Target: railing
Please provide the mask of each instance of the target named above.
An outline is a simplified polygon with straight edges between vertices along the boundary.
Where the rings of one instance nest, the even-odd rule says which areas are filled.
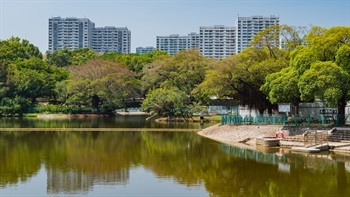
[[[346,119],[344,115],[336,114],[332,116],[327,116],[323,114],[316,116],[306,115],[308,116],[300,116],[296,115],[288,117],[286,115],[282,115],[258,115],[254,116],[248,115],[244,116],[238,115],[223,115],[221,119],[221,124],[231,124],[240,125],[244,124],[249,125],[264,125],[268,124],[273,125],[296,126],[303,126],[320,125],[324,126],[329,125],[340,126],[345,125],[345,121]]]
[[[304,133],[304,145],[305,147],[309,147],[319,145],[324,145],[328,144],[328,131],[308,131]]]

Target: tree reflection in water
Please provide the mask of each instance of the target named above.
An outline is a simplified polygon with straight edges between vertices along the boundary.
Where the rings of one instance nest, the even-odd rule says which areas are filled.
[[[217,143],[199,136],[195,133],[171,132],[0,132],[0,187],[5,188],[11,185],[26,181],[37,173],[43,165],[46,169],[47,175],[47,193],[52,194],[66,193],[71,194],[79,194],[90,191],[95,184],[116,185],[129,185],[130,170],[141,166],[145,169],[152,171],[158,178],[170,178],[178,184],[194,187],[204,184],[208,194],[216,196],[346,196],[350,194],[349,188],[350,176],[347,157],[338,157],[334,159],[332,155],[304,155],[269,153],[264,154],[260,152],[238,148]]]

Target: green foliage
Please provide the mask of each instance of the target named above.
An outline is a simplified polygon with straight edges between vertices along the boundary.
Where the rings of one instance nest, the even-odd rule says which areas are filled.
[[[294,68],[290,67],[287,67],[278,72],[267,75],[265,84],[261,86],[260,90],[266,94],[271,102],[271,103],[275,104],[285,102],[291,102],[300,97],[300,95],[298,87],[298,77],[297,72]]]
[[[111,60],[103,60],[99,59],[90,61],[86,64],[81,66],[74,66],[67,68],[72,71],[68,85],[67,92],[68,98],[68,102],[73,102],[81,105],[85,105],[91,102],[94,108],[98,110],[103,109],[104,111],[119,107],[123,107],[124,104],[123,100],[125,99],[138,97],[139,94],[137,89],[138,81],[134,79],[134,74],[127,67],[120,64],[119,62]]]
[[[350,57],[350,50],[349,46],[350,36],[350,27],[335,27],[328,29],[320,27],[313,27],[305,37],[306,42],[306,46],[298,46],[290,55],[290,67],[279,72],[267,75],[266,82],[261,88],[264,93],[268,95],[269,100],[274,103],[283,102],[292,102],[296,104],[301,101],[312,101],[317,98],[327,102],[329,105],[338,106],[338,111],[341,115],[345,113],[346,102],[349,98],[348,93],[350,89],[349,83],[350,65],[349,67]]]
[[[145,99],[142,104],[142,109],[146,111],[149,111],[153,113],[157,113],[160,117],[162,115],[166,116],[167,115],[174,116],[177,110],[181,110],[184,106],[184,104],[187,99],[186,94],[178,89],[174,87],[169,89],[165,88],[161,88],[155,89],[151,91],[147,94]]]
[[[301,77],[298,83],[301,95],[301,99],[308,101],[317,98],[327,101],[330,105],[337,106],[338,102],[345,93],[346,95],[350,87],[349,86],[349,74],[345,72],[338,66],[334,63],[330,62],[317,62],[312,64],[309,70],[305,71]]]
[[[30,98],[34,100],[39,97],[49,97],[54,95],[54,89],[56,85],[55,84],[60,81],[65,80],[68,76],[68,72],[59,68],[55,68],[49,65],[41,59],[36,58],[32,58],[18,63],[16,67],[12,68],[14,74],[11,79],[13,80],[14,87],[14,91],[19,95],[26,98]]]
[[[200,84],[194,91],[200,94],[210,96],[215,96],[218,98],[233,98],[240,101],[244,105],[248,105],[251,107],[256,107],[262,111],[271,105],[266,99],[266,95],[260,91],[260,87],[265,83],[265,77],[269,74],[277,72],[288,65],[288,59],[285,59],[284,53],[277,50],[274,53],[277,57],[271,56],[270,51],[266,49],[247,48],[242,53],[223,59],[213,70],[209,70],[203,83]]]
[[[51,65],[57,66],[58,67],[62,67],[71,65],[71,59],[70,61],[71,52],[66,47],[65,49],[59,50],[57,50],[51,53],[49,52],[46,53],[47,62]]]
[[[42,60],[42,55],[38,49],[38,48],[31,44],[26,40],[22,40],[12,37],[12,38],[0,42],[0,106],[1,110],[0,114],[5,115],[22,115],[29,104],[30,99],[34,104],[37,98],[54,97],[55,95],[53,91],[56,82],[66,79],[68,76],[68,72],[64,70],[52,67]]]
[[[140,54],[122,54],[114,52],[108,52],[101,55],[100,58],[104,59],[105,60],[116,60],[128,67],[132,71],[138,73],[140,73],[145,65],[146,65],[153,62],[154,60],[159,59],[170,56],[166,54],[166,52],[158,50],[156,50],[142,55]]]
[[[22,116],[26,109],[30,104],[30,101],[22,97],[16,96],[13,98],[11,98],[5,97],[1,99],[0,100],[0,116],[3,115],[3,116],[8,115],[12,116],[13,115],[18,115]]]
[[[85,64],[89,60],[96,59],[97,57],[97,53],[87,48],[76,49],[74,50],[68,50],[66,47],[65,49],[57,50],[51,53],[47,51],[46,55],[47,61],[50,65],[58,67],[63,67],[73,65],[81,65]]]
[[[60,113],[67,114],[77,114],[86,113],[90,113],[92,112],[92,108],[81,107],[77,106],[72,106],[54,105],[38,105],[40,106],[36,106],[33,111],[36,113],[43,113],[56,114]]]
[[[191,49],[186,51],[181,51],[174,56],[155,60],[155,61],[145,67],[143,71],[144,74],[141,80],[143,89],[146,93],[150,90],[155,88],[166,87],[175,87],[183,92],[188,95],[191,95],[192,90],[199,84],[203,82],[205,75],[208,70],[213,69],[216,64],[214,60],[207,58],[202,55],[196,50]]]
[[[9,62],[13,62],[25,59],[28,59],[36,57],[41,59],[42,55],[38,48],[32,44],[30,44],[28,40],[23,39],[23,40],[17,37],[12,37],[9,39],[0,41],[0,60]]]
[[[337,52],[335,59],[336,59],[336,64],[343,68],[347,73],[350,73],[350,42],[348,42],[348,43],[341,46]]]
[[[87,48],[80,48],[82,49],[78,49],[71,51],[71,55],[70,59],[71,65],[81,65],[85,64],[90,60],[96,59],[97,58],[97,54],[94,51]]]

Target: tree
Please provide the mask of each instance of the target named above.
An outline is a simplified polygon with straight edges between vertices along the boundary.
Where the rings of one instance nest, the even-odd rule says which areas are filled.
[[[326,101],[330,104],[337,104],[338,108],[338,113],[341,115],[345,115],[345,110],[346,102],[350,99],[348,95],[349,90],[350,90],[348,78],[349,72],[350,52],[349,48],[350,38],[350,27],[340,26],[338,27],[334,27],[327,29],[316,27],[312,28],[309,35],[307,37],[309,48],[319,62],[315,61],[315,62],[309,72],[305,71],[304,76],[298,84],[301,92],[303,92],[301,99],[306,99],[314,97],[317,97]],[[315,81],[307,80],[306,77],[312,77],[321,84],[315,84]],[[344,124],[345,120],[344,118],[340,122]],[[315,76],[314,73],[316,73],[321,76]],[[317,90],[313,88],[320,88]]]
[[[181,111],[187,98],[185,93],[177,88],[175,87],[171,87],[173,88],[160,88],[152,90],[147,94],[145,99],[142,104],[142,109],[146,111],[154,112],[155,113],[159,116],[166,115],[175,116],[176,111]]]
[[[12,37],[9,39],[0,41],[0,61],[9,63],[17,61],[21,59],[29,59],[35,57],[42,59],[42,55],[39,49],[28,41],[28,40],[23,39],[22,41],[20,38],[16,37]]]
[[[81,65],[85,64],[88,60],[96,59],[97,57],[97,53],[87,48],[76,49],[74,50],[68,50],[67,48],[63,48],[65,49],[56,50],[53,52],[47,52],[46,54],[47,62],[51,65],[58,67],[63,67],[73,65]]]
[[[350,89],[350,81],[349,74],[340,67],[334,63],[329,61],[325,62],[319,62],[319,61],[312,64],[309,70],[305,71],[301,77],[298,83],[301,95],[301,100],[313,100],[316,98],[326,101],[332,106],[338,106],[338,114],[345,114],[345,110],[346,102],[348,98],[348,92]]]
[[[123,99],[136,98],[139,94],[137,90],[138,81],[134,77],[135,75],[125,66],[116,61],[110,60],[104,60],[98,59],[96,60],[90,60],[87,64],[79,66],[72,66],[66,69],[72,70],[68,87],[68,101],[85,105],[91,103],[92,107],[98,111],[102,109],[107,112],[112,110],[117,107],[122,107],[124,104]]]
[[[49,97],[54,96],[52,89],[55,85],[56,82],[67,78],[68,74],[64,71],[62,69],[54,68],[47,64],[42,59],[42,55],[37,47],[31,44],[27,40],[23,40],[13,37],[7,40],[0,41],[0,115],[12,115],[17,114],[22,115],[30,104],[30,99],[33,105],[38,97]]]
[[[17,67],[13,67],[12,76],[12,81],[15,87],[14,91],[18,95],[22,97],[31,99],[33,104],[35,103],[37,98],[42,97],[42,98],[49,97],[56,97],[54,90],[57,82],[67,79],[68,75],[68,72],[59,68],[55,68],[49,65],[41,59],[36,58],[32,58],[27,60],[17,63]]]
[[[259,89],[265,82],[265,76],[271,73],[277,72],[286,67],[288,63],[284,55],[277,55],[284,53],[277,50],[274,52],[275,56],[271,54],[269,50],[263,48],[259,49],[255,48],[244,49],[242,53],[223,59],[215,69],[209,71],[204,82],[197,87],[195,91],[203,95],[212,96],[219,98],[232,98],[239,101],[243,105],[247,105],[251,108],[256,107],[261,114],[266,109],[270,109],[270,114],[273,107],[267,99],[265,94]]]
[[[297,72],[294,68],[290,67],[288,67],[283,69],[279,72],[273,73],[266,76],[266,80],[265,84],[260,87],[261,91],[265,93],[270,102],[274,104],[286,102],[299,103],[300,95],[298,85],[298,76]]]
[[[158,50],[156,50],[145,54],[123,54],[115,52],[108,52],[101,55],[100,58],[107,60],[112,60],[110,59],[116,60],[123,64],[124,65],[128,66],[131,71],[138,73],[140,73],[145,65],[151,63],[155,60],[161,58],[170,56],[166,54],[166,52]]]
[[[296,26],[280,25],[280,31],[281,39],[282,43],[280,43],[285,50],[292,51],[298,47],[304,45],[306,42],[306,36],[308,35],[309,29],[308,27],[302,26]]]
[[[287,102],[292,104],[295,109],[295,113],[298,114],[298,106],[301,101],[299,89],[297,85],[300,78],[303,73],[310,68],[311,64],[316,61],[316,57],[309,48],[303,46],[299,46],[289,54],[291,59],[288,67],[278,72],[267,75],[265,79],[267,81],[261,86],[260,90],[266,94],[270,102],[274,104]]]
[[[70,65],[81,65],[85,64],[90,60],[96,59],[97,57],[97,56],[96,52],[90,49],[86,48],[82,48],[80,49],[76,49],[72,51],[71,50],[71,55],[70,59],[71,63]]]
[[[70,61],[71,56],[71,52],[66,48],[65,48],[61,50],[57,50],[51,53],[49,52],[46,53],[47,62],[51,65],[59,67],[63,67],[71,65],[71,59]]]
[[[279,73],[275,73],[267,76],[265,85],[260,88],[268,95],[270,102],[292,102],[297,107],[300,101],[312,101],[317,98],[321,99],[331,105],[338,106],[338,112],[344,116],[346,102],[349,99],[347,93],[349,91],[348,80],[349,71],[350,53],[349,45],[350,37],[350,27],[335,27],[328,29],[320,27],[313,27],[305,37],[306,46],[298,46],[290,55],[290,68],[283,70]],[[298,82],[298,87],[287,81]],[[341,87],[339,85],[343,83]]]
[[[181,51],[176,54],[172,57],[167,57],[155,60],[155,61],[149,64],[143,69],[142,86],[144,91],[147,92],[152,89],[156,88],[165,87],[175,87],[184,92],[185,94],[193,96],[191,93],[194,88],[199,84],[203,82],[207,70],[214,68],[216,62],[212,59],[207,58],[202,55],[196,49],[191,49],[186,51]]]

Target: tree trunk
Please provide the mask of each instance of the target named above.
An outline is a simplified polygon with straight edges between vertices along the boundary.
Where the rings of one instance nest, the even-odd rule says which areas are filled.
[[[91,101],[93,109],[96,109],[98,113],[99,111],[99,106],[100,100],[98,96],[96,95],[95,94],[92,98],[92,103]]]
[[[345,109],[347,102],[346,104],[346,99],[344,95],[343,95],[341,99],[339,99],[338,104],[338,112],[337,116],[338,116],[337,118],[338,122],[337,120],[338,125],[345,125]]]

